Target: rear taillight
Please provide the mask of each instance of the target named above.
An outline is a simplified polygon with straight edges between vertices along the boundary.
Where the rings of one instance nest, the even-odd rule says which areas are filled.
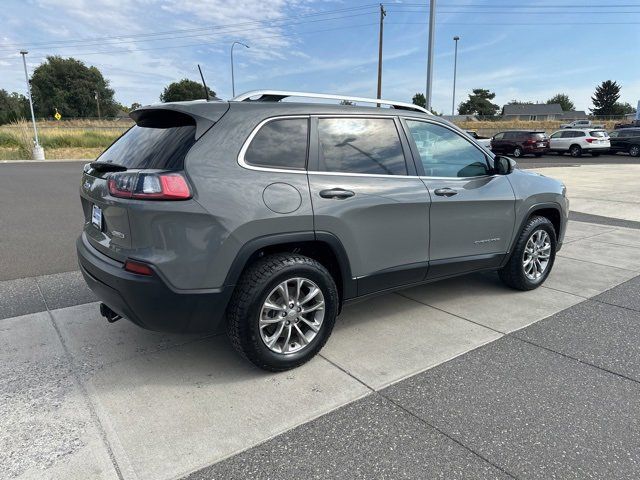
[[[192,195],[188,184],[184,176],[179,173],[158,173],[136,172],[120,172],[110,174],[108,181],[108,186],[110,194],[115,197],[126,198],[156,200],[183,200],[191,198]]]
[[[598,139],[596,138],[586,138],[586,140],[585,138],[586,142],[591,143],[596,140]]]
[[[536,140],[531,139],[527,139],[524,143],[526,145],[532,145],[536,143]]]

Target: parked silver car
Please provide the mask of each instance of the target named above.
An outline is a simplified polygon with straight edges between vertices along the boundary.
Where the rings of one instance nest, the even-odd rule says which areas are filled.
[[[80,189],[85,225],[76,245],[81,269],[89,286],[102,301],[102,313],[112,322],[123,316],[144,328],[176,332],[203,332],[225,328],[238,351],[261,369],[282,370],[296,367],[314,356],[327,341],[343,304],[358,298],[481,270],[497,270],[505,284],[522,291],[536,288],[546,280],[563,239],[568,215],[568,202],[564,185],[554,179],[514,168],[513,160],[489,153],[457,127],[415,105],[376,99],[349,98],[357,103],[368,101],[392,108],[280,102],[285,97],[343,98],[272,90],[245,93],[231,101],[197,101],[150,105],[131,112],[135,125],[85,169]]]

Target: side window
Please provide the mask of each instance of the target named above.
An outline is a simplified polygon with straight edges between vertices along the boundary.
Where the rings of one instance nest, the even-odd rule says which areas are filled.
[[[500,133],[496,134],[493,138],[496,140],[502,140],[504,136],[504,133]]]
[[[405,159],[397,129],[393,118],[319,118],[318,123],[319,149],[319,170],[330,172],[371,174],[394,175],[407,175],[407,169]]]
[[[438,177],[470,177],[486,175],[488,171],[486,157],[481,151],[459,134],[447,128],[431,123],[412,120],[405,120],[417,147],[426,175]],[[426,137],[429,141],[423,141]]]
[[[564,132],[557,132],[553,134],[549,137],[553,139],[561,138],[561,137],[563,133]]]
[[[252,165],[271,168],[296,169],[305,169],[307,156],[308,132],[308,119],[304,118],[280,119],[271,121],[262,126],[252,140],[244,156],[245,162]]]
[[[579,131],[575,132],[572,132],[575,134],[572,136],[577,137],[583,137],[585,136],[585,132]]]
[[[610,139],[611,138],[617,138],[619,136],[619,132],[614,131],[609,134]]]

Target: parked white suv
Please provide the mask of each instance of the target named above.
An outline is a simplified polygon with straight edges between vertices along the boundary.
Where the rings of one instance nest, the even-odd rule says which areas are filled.
[[[554,132],[550,137],[550,151],[554,152],[560,155],[568,153],[573,157],[579,157],[584,153],[591,153],[592,156],[597,156],[603,153],[607,153],[610,148],[610,140],[607,132],[603,130],[585,129],[564,129]]]

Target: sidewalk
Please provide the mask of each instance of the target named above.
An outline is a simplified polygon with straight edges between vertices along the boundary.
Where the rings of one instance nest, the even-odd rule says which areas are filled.
[[[636,446],[634,425],[639,422],[634,389],[619,390],[620,373],[630,377],[637,360],[634,312],[621,314],[597,295],[640,275],[640,230],[571,221],[563,250],[546,285],[532,292],[514,292],[503,287],[494,274],[478,274],[402,291],[346,307],[320,356],[297,370],[273,375],[255,369],[235,355],[225,338],[169,335],[144,331],[125,321],[109,324],[99,317],[96,304],[74,272],[0,282],[0,462],[9,478],[37,478],[172,479],[203,468],[213,468],[195,475],[216,478],[249,476],[245,468],[255,468],[258,477],[299,477],[299,472],[320,478],[347,476],[412,477],[432,471],[446,478],[498,476],[504,471],[527,476],[548,462],[558,473],[567,468],[560,449],[574,438],[586,453],[574,462],[588,474],[598,472],[586,459],[609,452],[624,473],[633,471],[626,448]],[[534,339],[513,333],[554,314],[565,315],[594,298],[605,313],[584,326],[555,346],[557,316],[530,327]],[[596,374],[566,354],[619,373],[612,381],[606,372]],[[568,415],[579,430],[566,432],[554,424]],[[607,427],[619,425],[618,410],[629,426],[618,434]],[[579,415],[579,399],[595,423],[589,424]],[[608,411],[601,411],[596,398],[607,393]],[[612,304],[620,296],[615,289],[606,296]],[[30,294],[31,304],[25,312],[24,301]]]

